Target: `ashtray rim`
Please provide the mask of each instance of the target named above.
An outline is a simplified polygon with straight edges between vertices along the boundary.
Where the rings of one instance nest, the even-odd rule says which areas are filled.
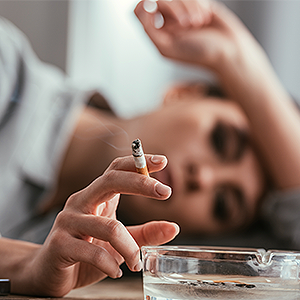
[[[141,246],[141,254],[159,253],[161,255],[170,255],[170,252],[173,252],[173,256],[177,256],[180,257],[181,252],[184,257],[187,252],[203,253],[207,253],[222,254],[228,257],[232,255],[237,256],[242,255],[246,255],[255,256],[260,263],[266,264],[275,259],[284,259],[296,261],[300,264],[300,252],[294,251],[275,250],[275,249],[266,250],[263,248],[253,248],[231,247],[202,246],[176,245],[162,245],[158,246]]]

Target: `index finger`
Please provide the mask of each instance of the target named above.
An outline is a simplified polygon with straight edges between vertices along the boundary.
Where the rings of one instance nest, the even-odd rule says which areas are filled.
[[[189,13],[188,9],[188,6],[184,4],[184,1],[180,1],[176,0],[178,1],[157,1],[158,6],[158,10],[163,16],[167,25],[177,25],[181,26],[186,27],[191,25]]]
[[[144,175],[138,174],[135,170],[135,166],[132,157],[125,157],[121,158],[118,158],[108,169],[103,175],[99,177],[87,187],[83,190],[71,196],[65,206],[72,207],[85,213],[93,213],[95,209],[98,205],[111,199],[117,194],[121,193],[125,194],[140,195],[147,197],[164,200],[168,198],[171,194],[171,188],[161,183],[155,179]]]
[[[127,171],[136,172],[136,168],[134,162],[133,156],[124,156],[126,157],[121,157],[114,159],[105,172],[109,171],[110,170],[122,170]],[[162,155],[155,155],[145,154],[145,157],[149,173],[156,172],[161,170],[166,166],[168,162],[166,157]]]

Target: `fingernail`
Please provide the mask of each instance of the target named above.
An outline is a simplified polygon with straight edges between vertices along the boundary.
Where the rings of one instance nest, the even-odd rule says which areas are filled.
[[[135,269],[133,270],[138,272],[142,270],[143,266],[142,260],[141,262],[140,260],[136,266],[135,265],[133,269]]]
[[[161,196],[169,196],[171,193],[171,189],[170,187],[163,184],[159,182],[155,184],[155,189],[157,193]]]
[[[180,228],[178,224],[176,223],[172,223],[172,224],[174,227],[176,231],[175,234],[178,235],[180,231]]]
[[[165,160],[166,162],[166,157],[162,155],[153,155],[151,158],[151,162],[155,164],[160,164],[164,162]]]
[[[146,0],[143,5],[145,11],[149,13],[151,13],[155,12],[157,8],[157,4],[156,1],[150,0]]]
[[[165,21],[163,15],[160,13],[156,13],[154,16],[154,27],[157,29],[161,29],[164,25]]]
[[[118,278],[122,277],[123,273],[121,269],[120,268],[117,275],[117,279]]]

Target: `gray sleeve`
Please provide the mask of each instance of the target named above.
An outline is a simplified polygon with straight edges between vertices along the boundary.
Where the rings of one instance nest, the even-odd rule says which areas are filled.
[[[40,228],[42,220],[35,223],[34,208],[55,185],[60,166],[78,119],[86,102],[94,91],[84,91],[73,85],[60,69],[40,61],[33,51],[27,39],[15,26],[5,19],[0,18],[0,124],[0,169],[0,230],[3,236],[14,238],[19,238],[33,227]],[[46,224],[50,228],[52,219]]]
[[[0,118],[1,124],[7,110],[15,88],[18,78],[23,46],[24,43],[20,33],[15,28],[10,22],[5,19],[0,18]]]
[[[89,93],[79,89],[71,84],[65,75],[60,69],[40,61],[33,51],[26,37],[12,24],[8,21],[0,18],[0,120],[4,119],[10,104],[14,102],[15,108],[4,128],[1,132],[1,142],[7,141],[9,136],[15,136],[14,141],[8,143],[1,149],[1,157],[8,158],[16,164],[20,173],[29,179],[41,185],[48,185],[53,179],[54,175],[57,171],[59,163],[74,127],[78,116],[87,100]],[[4,160],[1,165],[5,164]]]
[[[275,191],[270,193],[264,200],[262,208],[262,215],[263,217],[271,227],[274,235],[279,239],[286,243],[291,247],[300,249],[300,188],[291,190],[283,191]]]

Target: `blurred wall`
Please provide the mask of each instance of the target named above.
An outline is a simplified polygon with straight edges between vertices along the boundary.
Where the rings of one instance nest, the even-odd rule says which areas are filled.
[[[160,100],[163,89],[169,81],[198,76],[202,77],[198,70],[183,67],[162,59],[143,31],[140,25],[135,18],[132,11],[138,0],[0,0],[0,15],[9,19],[21,29],[29,38],[35,51],[42,60],[54,64],[67,71],[73,79],[77,79],[82,84],[89,84],[107,90],[107,94],[118,107],[122,104],[125,112],[132,107],[138,107],[141,111],[149,109],[145,103],[149,102],[150,107],[155,106]],[[275,1],[235,0],[221,0],[238,14],[265,49],[278,75],[289,92],[299,100],[300,96],[299,72],[300,68],[300,37],[299,33],[300,27],[300,1],[291,1],[279,0]],[[70,28],[68,37],[68,27],[70,23]]]
[[[46,62],[51,63],[65,70],[66,66],[67,38],[68,12],[69,1],[67,0],[54,1],[48,0],[8,0],[4,1],[0,0],[0,15],[10,20],[26,34],[31,42],[33,48],[40,58],[42,60]]]
[[[265,50],[276,72],[283,84],[291,95],[300,103],[300,86],[299,82],[300,72],[300,20],[299,16],[300,8],[300,1],[296,0],[278,0],[274,1],[264,0],[260,1],[252,0],[222,0],[228,6],[237,13]]]

